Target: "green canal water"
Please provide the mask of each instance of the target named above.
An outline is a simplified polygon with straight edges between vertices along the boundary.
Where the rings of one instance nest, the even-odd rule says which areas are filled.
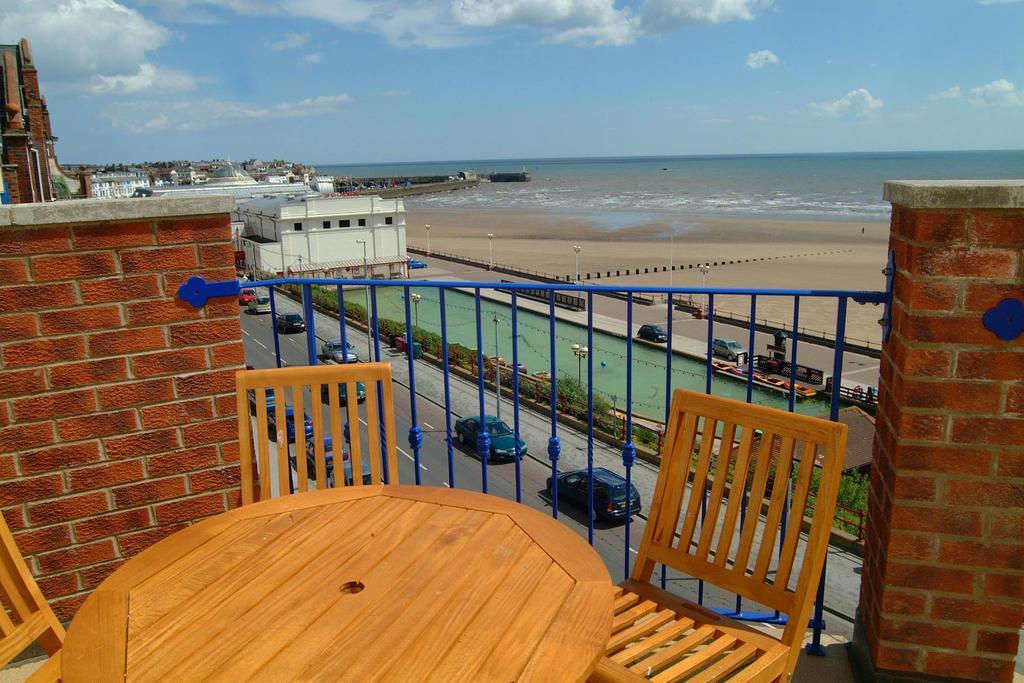
[[[665,411],[667,351],[636,342],[633,346],[633,413],[663,420]],[[593,390],[620,408],[626,408],[626,340],[595,330],[590,352],[593,357]],[[550,326],[548,318],[519,307],[517,316],[519,362],[526,365],[530,374],[550,371]],[[499,355],[511,363],[512,341],[511,306],[482,298],[481,307],[483,351],[485,356]],[[457,290],[445,290],[448,341],[474,349],[477,347],[475,297]],[[583,359],[581,367],[571,348],[572,344],[588,345],[586,327],[559,320],[555,324],[557,376],[581,377],[583,385],[587,385],[587,359]],[[672,388],[683,388],[703,392],[705,388],[705,363],[675,353],[672,362]],[[421,296],[413,325],[437,334],[441,334],[439,294],[435,288],[411,288]],[[382,287],[377,290],[378,317],[405,322],[404,289],[397,287]],[[717,376],[712,379],[713,394],[741,400],[746,398],[746,383]],[[811,399],[796,399],[796,411],[808,415],[828,415],[828,400],[816,397]],[[788,406],[788,398],[754,387],[752,402],[785,410]],[[346,290],[346,302],[363,303],[365,294],[359,290]]]

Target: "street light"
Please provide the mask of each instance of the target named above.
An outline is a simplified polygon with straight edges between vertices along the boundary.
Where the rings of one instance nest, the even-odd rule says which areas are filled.
[[[582,247],[578,245],[573,245],[573,249],[575,253],[575,281],[578,285],[580,281],[579,268],[579,255],[581,251]]]
[[[419,327],[418,316],[418,305],[422,298],[420,294],[414,292],[409,295],[414,305],[415,315],[415,327],[418,328]]]
[[[578,362],[578,381],[582,387],[582,360],[587,357],[589,350],[587,346],[582,346],[577,343],[572,343],[571,348],[572,352],[577,356]]]
[[[493,245],[494,233],[488,233],[487,237],[489,241],[489,250],[488,269],[491,270],[493,269]]]
[[[702,276],[701,285],[702,289],[706,289],[706,280],[711,268],[710,264],[704,263],[698,266]],[[705,298],[704,315],[707,317],[709,305],[709,295],[705,292]]]
[[[365,308],[367,328],[367,338],[368,352],[367,359],[372,361],[373,357],[370,328],[371,324],[369,297],[369,289],[368,285],[364,285],[365,304]],[[366,239],[355,240],[357,244],[361,244],[363,248],[363,260],[364,268],[363,279],[368,281],[367,241]]]
[[[493,320],[495,331],[495,353],[494,357],[495,363],[495,382],[496,404],[496,419],[500,421],[501,397],[501,388],[500,383],[501,379],[500,370],[500,361],[498,339],[499,341],[498,328],[499,319],[496,312],[493,314]]]
[[[430,228],[431,228],[430,224],[425,224],[426,236],[426,254],[428,257],[431,253],[430,244]]]

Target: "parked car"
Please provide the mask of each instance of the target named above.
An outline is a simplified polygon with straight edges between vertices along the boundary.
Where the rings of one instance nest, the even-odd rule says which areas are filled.
[[[273,411],[275,403],[274,389],[271,387],[265,388],[265,395],[268,413]],[[256,396],[255,392],[250,390],[248,393],[249,406],[251,415],[256,416]],[[253,369],[249,365],[246,369]]]
[[[336,485],[334,468],[332,436],[325,436],[324,442],[325,468],[328,488],[332,488]],[[315,440],[308,440],[306,448],[307,470],[307,476],[310,481],[316,481]],[[349,452],[342,448],[342,455],[344,475],[344,485],[350,487],[353,483],[352,466]],[[367,485],[372,484],[372,471],[367,457],[363,457],[362,468],[362,484]],[[294,464],[294,456],[290,456],[293,462]]]
[[[347,388],[346,384],[338,384],[340,405],[347,406]],[[356,382],[357,398],[357,402],[362,404],[365,400],[365,384],[361,382]],[[321,397],[323,405],[329,405],[330,393],[328,385],[321,385]]]
[[[410,259],[408,262],[408,267],[411,269],[420,269],[428,267],[428,263],[424,261],[416,259]]]
[[[659,343],[664,343],[668,341],[668,337],[665,331],[660,326],[652,324],[645,324],[638,329],[637,338],[648,341]]]
[[[296,313],[288,313],[284,314],[278,314],[276,318],[276,325],[278,332],[282,333],[299,332],[305,331],[306,327],[303,319],[301,315]]]
[[[485,416],[485,423],[490,439],[491,445],[488,460],[514,460],[516,443],[514,432],[507,424],[494,416]],[[480,421],[478,416],[461,418],[455,425],[458,442],[462,445],[475,450]],[[518,442],[520,457],[527,454],[527,443],[520,438]]]
[[[593,474],[594,511],[597,518],[607,520],[618,520],[626,517],[626,480],[619,475],[602,467],[594,467]],[[569,502],[583,509],[588,509],[588,470],[582,469],[560,473],[558,477],[558,498]],[[630,497],[629,511],[632,515],[641,512],[641,499],[635,486],[629,484]],[[552,477],[547,479],[547,493],[552,496]]]
[[[746,356],[747,352],[741,344],[734,340],[723,338],[714,338],[712,346],[713,354],[719,356],[724,357],[731,361],[738,361],[741,356]]]
[[[359,358],[355,351],[354,346],[347,341],[343,343],[341,339],[337,339],[324,342],[321,348],[320,357],[323,360],[330,360],[339,364],[355,362],[359,362]]]
[[[277,437],[276,410],[271,397],[268,401],[267,430],[270,441],[276,442]],[[290,405],[286,405],[285,410],[285,415],[287,440],[289,444],[294,443],[296,438],[294,422],[294,407]],[[304,431],[307,439],[313,438],[313,424],[311,418],[307,413],[303,412]]]
[[[256,296],[256,290],[252,288],[242,288],[239,293],[239,305],[248,305]]]
[[[248,312],[252,314],[263,313],[270,313],[271,311],[270,297],[267,295],[257,295],[248,302]]]

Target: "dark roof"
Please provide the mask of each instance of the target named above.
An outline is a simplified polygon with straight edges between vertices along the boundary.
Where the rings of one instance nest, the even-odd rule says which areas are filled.
[[[847,471],[871,465],[872,459],[872,452],[875,429],[875,418],[857,406],[851,406],[840,410],[839,421],[849,427],[849,433],[843,469]]]

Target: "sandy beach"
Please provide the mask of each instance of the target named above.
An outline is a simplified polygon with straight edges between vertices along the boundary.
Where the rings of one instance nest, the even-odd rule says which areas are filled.
[[[418,247],[426,247],[426,225],[430,225],[430,249],[488,260],[488,232],[493,234],[493,262],[562,276],[575,274],[575,245],[580,246],[580,274],[601,272],[600,284],[701,286],[701,272],[689,264],[772,257],[771,259],[713,267],[706,284],[715,287],[870,290],[883,289],[889,226],[887,222],[750,218],[726,218],[666,214],[631,225],[627,219],[611,225],[605,216],[520,210],[409,208],[406,219],[408,244]],[[850,304],[847,336],[876,342],[880,340],[879,307]],[[835,331],[835,301],[803,298],[800,305],[800,324],[810,329]],[[792,299],[759,297],[756,317],[792,323]],[[718,297],[715,308],[748,315],[750,302],[748,297]],[[615,270],[661,268],[671,263],[685,268],[672,274],[665,272],[615,277]]]

